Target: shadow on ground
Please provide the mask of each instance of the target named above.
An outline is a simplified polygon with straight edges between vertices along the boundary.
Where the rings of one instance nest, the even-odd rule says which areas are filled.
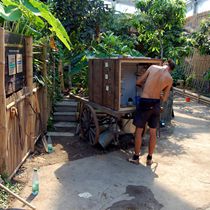
[[[158,176],[155,171],[158,165],[152,166],[151,168],[141,164],[137,166],[126,161],[126,154],[117,152],[113,152],[106,155],[86,158],[84,161],[82,159],[65,164],[60,167],[55,171],[55,175],[59,181],[60,184],[59,193],[62,197],[58,195],[56,205],[53,210],[65,209],[70,204],[69,209],[116,210],[154,210],[169,209],[173,210],[178,209],[193,210],[194,208],[176,193],[164,184],[158,183]],[[80,197],[80,194],[90,193],[90,198]],[[67,203],[63,202],[68,199]]]

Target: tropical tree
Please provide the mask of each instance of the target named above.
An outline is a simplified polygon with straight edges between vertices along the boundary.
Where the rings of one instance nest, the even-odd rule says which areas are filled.
[[[149,54],[155,56],[159,55],[160,59],[169,54],[168,53],[170,49],[170,51],[176,50],[175,47],[183,46],[185,42],[183,38],[183,29],[185,18],[185,0],[139,0],[136,4],[138,11],[136,18],[135,25],[138,30],[139,34],[139,39],[140,43],[144,46],[144,52],[149,52]]]
[[[206,19],[201,22],[199,30],[195,32],[192,35],[193,40],[194,38],[193,46],[198,49],[201,55],[210,55],[210,19]]]
[[[112,18],[112,9],[107,7],[102,0],[67,0],[59,1],[49,0],[48,2],[52,5],[52,9],[55,15],[59,18],[69,34],[73,32],[77,35],[77,38],[81,41],[86,43],[87,44],[91,42],[93,38],[98,38],[101,31],[104,27],[109,19]]]

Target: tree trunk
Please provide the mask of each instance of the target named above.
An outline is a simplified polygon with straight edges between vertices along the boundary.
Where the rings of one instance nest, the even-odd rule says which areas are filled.
[[[95,30],[95,39],[98,41],[100,37],[100,28],[99,24],[97,24]]]
[[[160,58],[163,59],[163,44],[161,36],[161,34],[159,34],[160,48]]]

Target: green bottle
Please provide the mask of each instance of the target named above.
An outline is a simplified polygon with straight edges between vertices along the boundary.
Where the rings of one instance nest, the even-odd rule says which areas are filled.
[[[39,192],[39,182],[38,175],[38,171],[35,167],[33,170],[32,186],[32,193],[34,196],[38,194]]]
[[[48,136],[48,141],[47,139],[48,147],[48,153],[52,153],[53,152],[53,148],[52,141],[50,136]]]

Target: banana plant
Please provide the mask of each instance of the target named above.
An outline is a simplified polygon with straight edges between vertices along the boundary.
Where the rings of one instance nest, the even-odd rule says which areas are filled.
[[[42,30],[43,29],[47,26],[52,33],[56,35],[65,46],[70,50],[71,48],[71,43],[68,35],[65,29],[59,20],[51,13],[46,5],[38,0],[1,0],[0,3],[0,19],[1,17],[4,21],[4,25],[7,21],[15,23],[17,29],[19,26],[21,21],[23,22],[24,20],[24,26],[22,26],[22,33],[26,28],[31,34],[35,33],[39,33],[36,30],[31,27],[31,23],[32,23],[39,29],[38,31]]]

